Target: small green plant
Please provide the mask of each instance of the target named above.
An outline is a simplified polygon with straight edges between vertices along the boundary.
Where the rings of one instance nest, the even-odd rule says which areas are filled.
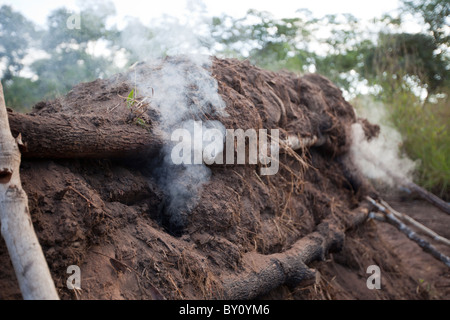
[[[144,120],[142,116],[147,112],[148,108],[148,97],[144,97],[143,99],[137,99],[137,91],[134,87],[130,92],[126,98],[126,105],[130,112],[127,119],[127,123],[133,123],[144,128],[148,130],[150,127],[148,123]]]
[[[128,96],[126,100],[127,106],[130,110],[135,103],[136,103],[136,99],[137,91],[134,90],[136,89],[132,89]],[[136,92],[136,94],[134,93]]]
[[[416,288],[416,292],[419,293],[421,290],[426,292],[432,297],[435,293],[433,288],[430,282],[425,281],[425,279],[418,279],[418,284]]]
[[[140,118],[136,118],[135,120],[135,124],[144,128],[147,129],[149,128],[149,126],[145,121],[144,119]]]

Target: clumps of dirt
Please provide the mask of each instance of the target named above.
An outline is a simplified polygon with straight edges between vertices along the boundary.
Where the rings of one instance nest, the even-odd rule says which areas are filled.
[[[329,139],[326,145],[322,150],[336,156],[346,153],[349,143],[346,132],[348,125],[356,121],[354,110],[350,104],[343,98],[340,90],[326,78],[317,74],[308,74],[302,77],[287,72],[276,73],[256,68],[247,61],[242,62],[235,60],[216,60],[213,65],[213,75],[218,80],[220,93],[225,100],[230,117],[221,119],[227,128],[278,128],[285,133],[291,133],[305,137],[328,135]],[[364,124],[370,126],[368,122]]]
[[[365,194],[373,191],[356,172],[347,157],[350,143],[348,131],[352,123],[361,122],[368,137],[377,134],[379,128],[362,119],[357,119],[352,107],[343,97],[339,89],[327,79],[317,74],[299,75],[286,72],[276,73],[256,68],[246,61],[213,58],[210,71],[218,86],[218,91],[226,105],[226,114],[191,114],[194,120],[218,120],[229,129],[280,129],[282,138],[292,133],[302,137],[328,136],[326,143],[320,147],[280,155],[280,171],[274,176],[259,176],[259,165],[211,165],[209,180],[204,182],[189,211],[182,229],[175,231],[167,220],[166,205],[169,197],[154,169],[163,159],[121,160],[106,159],[90,160],[26,160],[22,162],[21,174],[24,187],[28,195],[33,223],[61,298],[70,299],[214,299],[223,297],[220,276],[243,273],[242,256],[249,251],[267,254],[283,252],[299,239],[312,232],[323,219],[330,217],[343,217],[360,202]],[[419,298],[409,276],[392,267],[396,258],[378,238],[372,226],[366,226],[349,234],[342,252],[328,257],[326,261],[312,264],[323,274],[321,285],[299,290],[280,288],[268,298],[324,299],[329,298]],[[130,116],[131,108],[126,98],[135,85],[130,80],[131,71],[111,78],[77,85],[64,98],[37,104],[31,114],[99,114],[121,123]],[[4,243],[0,240],[0,299],[19,299],[20,294]],[[371,264],[381,264],[382,268],[393,274],[391,284],[381,293],[367,290],[365,268]],[[160,70],[165,65],[182,65],[186,73],[197,67],[184,57],[170,57],[153,66],[139,66],[149,72]],[[69,265],[79,265],[82,273],[81,290],[70,291],[66,285]],[[161,115],[150,99],[145,102],[146,113],[143,119],[147,124],[157,124]],[[328,285],[338,273],[351,277],[358,290],[342,285],[338,287]],[[197,99],[190,99],[190,107],[196,111]],[[136,101],[142,101],[144,97],[137,96]]]

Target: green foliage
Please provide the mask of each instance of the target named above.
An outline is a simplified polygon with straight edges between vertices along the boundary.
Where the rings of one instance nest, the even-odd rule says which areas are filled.
[[[262,12],[255,10],[249,10],[244,18],[236,19],[226,15],[213,18],[212,23],[211,32],[216,42],[222,45],[223,49],[221,52],[229,55],[247,58],[253,63],[265,68],[274,70],[283,69],[288,69],[298,71],[302,71],[306,70],[312,56],[306,49],[312,33],[311,29],[312,21],[298,17],[294,18],[276,19],[267,12]]]
[[[0,7],[0,56],[6,65],[2,79],[6,81],[5,92],[6,105],[16,109],[29,110],[33,104],[43,99],[50,99],[66,93],[77,83],[94,80],[111,74],[117,70],[113,63],[113,55],[108,57],[96,55],[91,50],[99,43],[105,43],[111,46],[112,41],[117,38],[117,32],[114,28],[106,29],[106,20],[114,12],[105,8],[105,3],[98,2],[98,8],[87,8],[79,13],[81,18],[81,29],[67,29],[67,20],[73,14],[62,8],[52,12],[48,18],[46,30],[37,32],[36,27],[19,13],[6,6]],[[20,77],[19,72],[23,69],[22,60],[30,50],[46,52],[45,57],[34,61],[29,67],[34,76],[33,80]]]
[[[448,46],[449,40],[449,35],[445,33],[445,28],[449,26],[450,22],[450,2],[447,0],[402,0],[404,11],[420,16],[428,26],[428,29],[432,34],[437,44],[444,44]]]
[[[17,12],[13,11],[11,7],[5,5],[0,8],[0,61],[6,64],[6,70],[4,70],[3,79],[6,80],[10,80],[20,72],[23,68],[23,61],[22,61],[30,47],[32,40],[36,35],[37,33],[32,22],[28,21],[24,16]]]
[[[27,111],[37,101],[41,101],[44,97],[41,90],[40,90],[38,81],[33,81],[29,78],[17,77],[13,76],[13,77],[7,80],[2,80],[2,84],[4,89],[4,94],[7,107],[14,109],[18,111]]]
[[[126,101],[127,105],[128,108],[131,109],[135,103],[136,101],[137,90],[135,95],[135,89],[132,89],[127,97]]]
[[[34,72],[39,75],[39,81],[41,89],[45,92],[48,98],[52,98],[66,93],[76,84],[86,81],[92,81],[99,77],[105,76],[106,72],[110,65],[108,61],[101,57],[95,57],[90,55],[83,51],[69,50],[63,53],[54,52],[51,58],[42,59],[34,62],[30,67]]]
[[[416,183],[445,199],[450,200],[450,144],[449,123],[450,113],[448,97],[429,102],[424,105],[421,100],[407,88],[399,87],[396,96],[388,100],[378,95],[360,96],[350,102],[360,114],[371,114],[375,116],[377,123],[388,128],[384,133],[390,138],[395,138],[395,130],[401,135],[402,141],[398,146],[400,154],[404,154],[417,163],[414,178]],[[401,80],[397,83],[401,87]],[[392,132],[393,136],[389,136]]]
[[[115,30],[110,30],[106,28],[106,21],[108,17],[114,14],[113,10],[100,11],[87,8],[78,13],[80,17],[81,24],[79,29],[75,28],[71,29],[67,28],[67,20],[73,13],[67,11],[64,7],[53,11],[47,19],[47,24],[48,28],[45,37],[43,37],[42,48],[47,51],[57,50],[55,49],[66,50],[70,47],[85,49],[89,42],[96,41],[103,39],[114,39],[115,35]]]
[[[448,66],[449,61],[443,54],[436,54],[438,49],[437,45],[433,37],[425,34],[411,34],[407,33],[391,34],[380,33],[377,46],[373,46],[365,54],[364,68],[361,71],[362,76],[370,80],[374,83],[383,83],[388,84],[406,76],[410,77],[414,77],[419,81],[418,85],[426,88],[429,94],[434,94],[447,84],[450,78],[450,70]],[[390,85],[383,89],[388,90]]]
[[[448,96],[444,99],[440,99],[435,103],[428,103],[424,106],[421,102],[414,94],[404,91],[393,100],[387,106],[390,113],[391,120],[402,135],[404,142],[403,147],[405,152],[414,160],[420,160],[420,164],[417,170],[417,182],[422,186],[445,198],[450,198],[450,133],[449,120],[450,116]]]
[[[51,56],[34,62],[31,66],[32,70],[39,75],[42,89],[47,92],[48,96],[54,97],[65,93],[70,90],[72,86],[80,82],[90,81],[107,76],[115,70],[111,69],[113,57],[107,57],[95,55],[90,52],[89,46],[94,47],[101,41],[108,43],[114,36],[115,30],[111,30],[106,29],[106,20],[113,11],[107,10],[104,13],[90,8],[80,11],[81,24],[80,28],[68,29],[66,23],[71,14],[64,9],[58,9],[52,12],[47,21],[48,28],[42,42],[42,48]]]
[[[355,69],[360,65],[363,58],[361,53],[366,43],[365,41],[359,42],[361,35],[359,28],[359,21],[353,16],[348,14],[340,15],[328,15],[320,19],[313,18],[310,12],[301,9],[299,16],[294,18],[276,19],[268,13],[250,10],[244,18],[235,19],[229,16],[215,17],[212,23],[212,33],[217,43],[221,43],[223,55],[247,58],[253,63],[266,69],[275,70],[285,69],[297,72],[308,72],[312,68],[329,78],[344,89],[348,91],[352,84],[346,77],[346,73]],[[318,39],[316,35],[319,29],[327,29],[330,35]],[[322,52],[318,53],[316,49],[310,47],[314,44],[320,43]]]
[[[135,120],[135,124],[142,127],[146,129],[149,129],[149,125],[141,118],[136,118]]]

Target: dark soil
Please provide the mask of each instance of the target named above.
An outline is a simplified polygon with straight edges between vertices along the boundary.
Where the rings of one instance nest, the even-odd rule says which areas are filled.
[[[212,165],[210,179],[203,186],[191,208],[187,208],[184,223],[176,226],[168,219],[166,207],[168,196],[153,169],[159,158],[138,160],[90,159],[59,160],[51,159],[27,159],[22,162],[21,173],[24,188],[28,195],[32,220],[61,299],[213,299],[222,297],[220,278],[224,274],[238,274],[243,271],[242,254],[254,251],[264,254],[283,252],[299,239],[312,232],[321,221],[330,216],[343,217],[361,201],[366,194],[375,192],[355,171],[348,157],[350,125],[358,121],[362,123],[368,138],[377,135],[379,128],[362,119],[357,119],[351,105],[345,101],[339,89],[327,79],[317,74],[297,75],[285,72],[276,73],[259,69],[244,61],[213,59],[212,71],[229,116],[204,115],[221,121],[226,128],[280,128],[282,135],[295,134],[305,137],[328,135],[326,145],[290,155],[280,154],[280,172],[273,176],[259,176],[259,165]],[[324,261],[315,262],[310,266],[319,270],[322,276],[319,284],[295,288],[281,287],[262,298],[277,299],[412,299],[449,298],[449,270],[416,247],[390,226],[370,221],[359,228],[348,233],[342,251],[328,254]],[[31,114],[101,115],[117,122],[129,121],[131,127],[137,124],[125,100],[133,86],[125,73],[109,79],[79,84],[62,99],[37,104]],[[20,293],[4,242],[0,240],[0,299],[21,299]],[[411,210],[402,203],[392,202],[393,206],[415,214],[419,220],[429,216],[431,226],[448,238],[448,219],[442,224],[438,211],[413,203]],[[377,264],[382,269],[382,290],[370,290],[366,288],[367,266]],[[67,268],[70,264],[80,266],[82,274],[81,290],[73,291],[66,288]],[[150,130],[158,125],[158,109],[149,102],[147,112],[141,116]],[[162,64],[183,63],[183,58],[167,58]]]

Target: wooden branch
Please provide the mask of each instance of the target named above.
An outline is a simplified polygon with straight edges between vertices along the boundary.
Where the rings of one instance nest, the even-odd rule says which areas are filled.
[[[9,112],[8,116],[12,134],[16,136],[21,135],[25,147],[22,151],[22,158],[50,158],[54,159],[63,158],[142,158],[156,153],[163,147],[162,134],[157,128],[148,129],[128,123],[114,123],[106,117],[87,115],[77,115],[51,114],[44,116],[33,115]],[[326,136],[319,138],[315,136],[302,138],[294,135],[289,135],[287,139],[279,142],[284,147],[296,150],[323,145],[327,140]],[[281,148],[280,152],[285,152],[284,148]]]
[[[401,213],[392,208],[388,203],[383,200],[380,199],[380,203],[386,208],[395,216],[400,219],[413,225],[426,234],[434,239],[434,240],[450,246],[450,240],[446,238],[441,236],[435,232],[424,225],[420,223],[411,217],[403,213]]]
[[[20,133],[26,147],[22,152],[23,158],[143,158],[159,151],[162,146],[161,140],[155,129],[149,130],[134,124],[122,123],[114,123],[105,117],[86,115],[75,115],[53,114],[44,116],[30,115],[12,112],[8,114],[12,134],[16,136]]]
[[[317,147],[321,146],[325,144],[327,140],[327,136],[323,136],[319,138],[317,136],[307,137],[302,138],[292,134],[288,136],[287,140],[281,141],[281,144],[283,144],[291,148],[293,149],[291,150],[296,150],[313,147],[313,146]]]
[[[3,89],[0,82],[0,211],[1,233],[5,241],[19,284],[24,299],[59,299],[55,287],[39,242],[34,231],[28,207],[28,199],[26,194],[22,188],[19,172],[21,157],[18,144],[11,134],[4,100]]]
[[[402,222],[393,214],[386,208],[371,198],[367,197],[368,200],[382,212],[385,214],[386,221],[394,226],[403,233],[410,239],[417,243],[424,251],[430,253],[433,257],[442,262],[447,266],[450,267],[450,257],[447,256],[438,251],[436,247],[435,247],[427,241],[417,235],[417,233],[407,226]],[[372,216],[376,218],[378,216],[374,215]]]
[[[432,204],[439,208],[443,211],[448,214],[450,214],[450,205],[435,195],[429,192],[421,187],[410,181],[404,181],[403,186],[409,189],[413,192],[414,192],[422,198]]]
[[[345,230],[352,228],[362,223],[367,220],[369,209],[364,205],[349,213],[347,219],[347,223],[339,228],[333,220],[326,220],[317,226],[317,230],[296,242],[290,249],[282,253],[268,255],[264,255],[253,252],[245,254],[243,258],[243,262],[246,267],[252,271],[242,275],[229,277],[223,280],[223,286],[225,299],[232,299],[241,300],[254,299],[268,293],[272,290],[284,284],[294,287],[306,281],[315,281],[318,275],[317,271],[309,268],[307,265],[313,261],[318,260],[323,260],[328,251],[333,250],[340,249],[343,243]]]

